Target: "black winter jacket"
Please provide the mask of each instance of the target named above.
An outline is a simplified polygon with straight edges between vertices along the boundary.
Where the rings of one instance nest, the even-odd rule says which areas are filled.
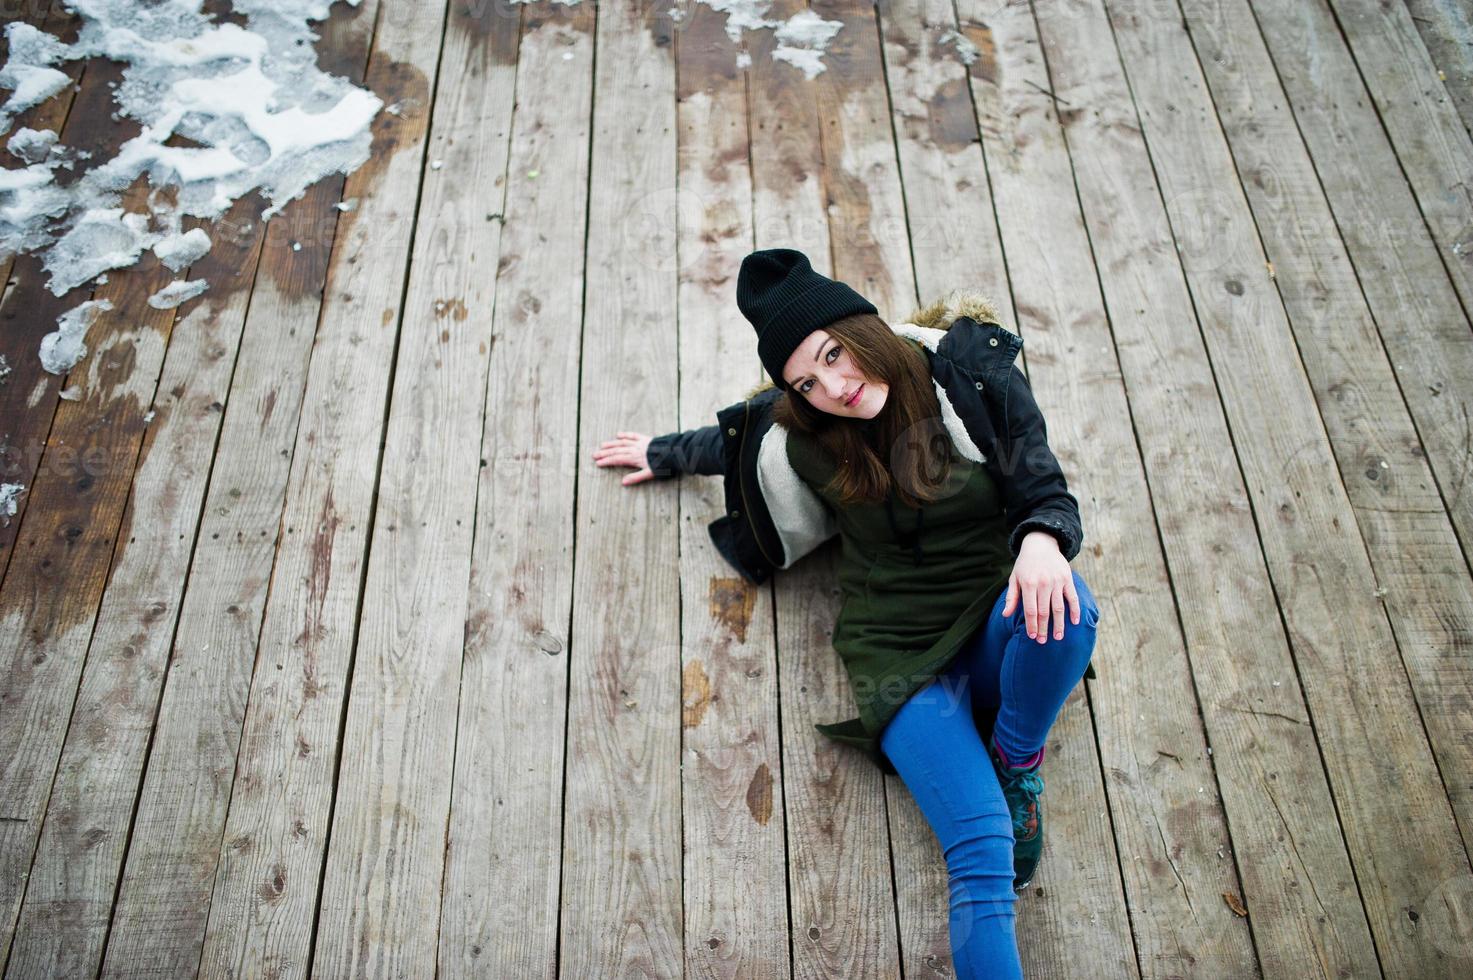
[[[1002,492],[1009,531],[1008,548],[1016,558],[1024,535],[1037,529],[1054,534],[1066,559],[1072,561],[1081,548],[1083,535],[1077,502],[1048,443],[1045,422],[1023,373],[1014,363],[1023,345],[1022,338],[1000,326],[985,300],[975,293],[961,293],[916,312],[911,322],[891,325],[897,334],[916,340],[926,349],[945,426],[959,454],[985,465]],[[770,407],[781,392],[768,381],[743,400],[717,412],[718,424],[653,438],[646,455],[655,478],[670,478],[686,472],[725,477],[726,514],[709,525],[710,538],[724,558],[747,580],[761,585],[779,568],[788,568],[837,533],[837,522],[826,503],[804,484],[787,460],[785,428],[772,424]]]

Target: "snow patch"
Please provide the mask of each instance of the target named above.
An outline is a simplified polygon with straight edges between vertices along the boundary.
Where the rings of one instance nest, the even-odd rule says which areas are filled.
[[[777,27],[775,34],[778,45],[773,54],[774,59],[789,62],[803,71],[810,80],[826,69],[821,57],[828,43],[837,33],[842,26],[842,22],[825,20],[809,8],[795,14],[786,22]]]
[[[3,520],[3,525],[8,526],[11,518],[18,513],[17,497],[27,489],[23,484],[0,484],[0,520]]]
[[[326,19],[332,0],[235,0],[233,8],[248,24],[216,23],[200,11],[201,0],[67,0],[83,22],[75,43],[69,45],[19,21],[6,26],[11,56],[0,72],[0,86],[15,90],[0,109],[0,125],[63,88],[71,80],[52,66],[70,60],[104,58],[123,64],[122,78],[113,91],[115,117],[137,120],[142,132],[61,188],[53,171],[91,159],[91,153],[56,146],[54,136],[22,129],[7,146],[28,167],[0,170],[0,253],[43,252],[49,288],[58,296],[111,269],[132,265],[146,248],[162,248],[161,261],[194,262],[209,250],[209,235],[180,234],[181,217],[218,218],[240,197],[259,190],[270,203],[260,216],[266,220],[327,174],[353,172],[368,159],[371,143],[369,125],[383,104],[372,92],[318,69],[309,22]],[[150,199],[148,214],[122,214],[122,192],[144,173],[155,187],[174,187],[174,200]],[[183,137],[188,146],[165,145],[173,137]]]
[[[44,370],[54,374],[63,374],[72,369],[88,353],[83,341],[85,334],[100,313],[113,309],[112,304],[106,300],[86,301],[57,318],[58,330],[48,334],[41,340],[40,357]]]
[[[806,78],[811,79],[826,69],[822,56],[829,42],[842,27],[842,22],[825,20],[810,9],[801,10],[785,21],[767,18],[772,0],[699,0],[715,11],[728,14],[724,30],[734,43],[741,44],[745,32],[773,28],[777,45],[772,54],[773,59],[790,63],[804,72]],[[737,67],[750,67],[751,57],[746,51],[738,53]]]
[[[28,164],[38,164],[47,159],[56,143],[59,134],[49,129],[40,131],[26,127],[16,131],[6,145],[9,152]]]
[[[13,90],[11,97],[0,108],[0,129],[7,129],[15,115],[40,103],[65,88],[72,81],[66,74],[49,66],[67,57],[68,47],[55,38],[26,23],[14,20],[6,29],[9,46],[9,57],[5,66],[0,69],[0,88]]]
[[[186,233],[167,236],[154,244],[153,251],[160,262],[172,271],[176,272],[192,264],[209,252],[211,245],[211,241],[207,233],[201,228],[196,228]]]
[[[81,214],[70,229],[46,254],[43,266],[52,275],[47,285],[55,295],[60,296],[107,270],[132,265],[155,238],[148,231],[148,215],[140,213],[126,213],[119,207],[89,209]]]
[[[206,279],[189,280],[176,280],[161,289],[148,298],[149,305],[157,310],[171,309],[201,294],[209,286]]]
[[[957,30],[951,29],[943,32],[938,41],[938,46],[950,43],[955,45],[959,59],[965,64],[969,66],[975,62],[981,53],[977,45]]]

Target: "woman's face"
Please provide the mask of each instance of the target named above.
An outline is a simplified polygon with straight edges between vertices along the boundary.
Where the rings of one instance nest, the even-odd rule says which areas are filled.
[[[883,409],[888,393],[888,385],[881,381],[871,381],[865,377],[846,349],[825,330],[820,329],[811,333],[789,358],[784,368],[783,377],[793,391],[805,398],[814,408],[838,416],[859,419],[872,419]]]

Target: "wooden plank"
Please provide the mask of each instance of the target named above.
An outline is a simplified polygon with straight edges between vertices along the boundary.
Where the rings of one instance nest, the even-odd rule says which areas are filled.
[[[1473,772],[1473,744],[1465,736],[1473,727],[1473,583],[1402,390],[1425,387],[1420,376],[1407,376],[1399,383],[1366,304],[1369,295],[1394,296],[1377,268],[1358,278],[1276,77],[1273,65],[1244,0],[1185,0],[1184,5],[1196,48],[1265,244],[1359,527],[1376,580],[1386,589],[1385,604],[1439,769],[1445,774]],[[1444,776],[1445,788],[1460,824],[1465,848],[1473,843],[1473,784]],[[1445,351],[1473,381],[1473,336],[1454,305],[1443,310],[1461,337]],[[1381,305],[1382,322],[1407,321],[1419,311],[1394,304]],[[1432,297],[1447,282],[1436,274],[1418,285]],[[1445,479],[1458,463],[1443,456]],[[1473,398],[1472,386],[1461,389],[1462,398]]]
[[[25,0],[0,9],[0,66],[8,62],[8,24],[19,21],[31,24],[40,30],[68,41],[74,40],[78,18],[58,0]],[[56,68],[71,77],[73,84],[36,106],[19,114],[0,135],[0,145],[5,145],[22,128],[61,132],[75,96],[78,83],[85,69],[85,62],[79,59],[62,63]],[[9,559],[13,535],[0,528],[0,578]],[[15,255],[0,253],[0,282],[8,284]],[[24,164],[12,155],[6,164]],[[9,527],[14,528],[17,522],[13,519]]]
[[[262,205],[252,196],[238,202],[213,229],[213,251],[183,273],[212,283],[199,302],[190,305],[171,336],[132,488],[122,522],[121,544],[115,553],[47,809],[12,950],[10,969],[15,976],[67,976],[96,974],[110,918],[182,594],[188,574],[206,488],[261,244],[259,234],[229,241],[221,229],[249,222]]]
[[[424,178],[388,426],[368,564],[359,645],[354,662],[313,971],[332,976],[418,973],[434,960],[438,942],[455,741],[482,422],[476,402],[485,390],[492,343],[490,313],[495,281],[479,272],[477,259],[498,260],[500,224],[485,215],[502,207],[512,97],[506,71],[518,24],[504,11],[485,11],[483,25],[500,39],[485,39],[460,12],[451,22],[427,154],[432,162]],[[471,76],[467,65],[483,59],[490,76]],[[311,570],[304,553],[300,572]]]
[[[367,724],[355,753],[443,758],[427,780],[354,766],[358,784],[340,780],[338,860],[349,866],[374,833],[378,807],[411,813],[437,831],[411,863],[427,888],[404,906],[404,916],[422,910],[427,937],[412,940],[428,971],[437,940],[439,976],[551,976],[554,969],[563,719],[551,712],[528,713],[522,698],[562,679],[564,662],[533,648],[517,624],[513,565],[525,557],[491,529],[514,525],[515,491],[492,495],[485,483],[494,468],[503,484],[520,480],[531,501],[564,502],[566,509],[523,525],[557,557],[570,551],[549,529],[567,527],[573,488],[556,477],[573,466],[545,466],[546,493],[533,492],[525,460],[538,457],[544,434],[487,392],[487,371],[518,371],[513,395],[535,399],[545,386],[524,380],[521,357],[505,369],[505,345],[558,346],[558,338],[525,328],[543,320],[577,333],[577,294],[560,288],[533,319],[543,295],[497,276],[542,256],[557,270],[545,279],[564,281],[567,253],[538,234],[582,242],[583,150],[549,156],[551,144],[567,142],[566,124],[586,125],[586,107],[575,112],[568,92],[588,89],[593,10],[574,11],[571,21],[588,27],[588,50],[576,50],[577,33],[554,14],[545,27],[541,8],[451,6],[430,153],[440,163],[424,194],[409,288],[408,319],[430,335],[411,344],[434,354],[405,362],[393,404],[399,435],[390,437],[379,516],[369,589],[390,598],[417,574],[443,583],[428,622],[388,623],[368,615],[364,635],[384,638],[358,654],[350,727]],[[421,468],[397,444],[434,445],[439,428],[442,500],[410,494]],[[412,667],[422,684],[399,682],[398,647],[443,650],[443,658]],[[389,561],[420,553],[436,569],[398,571]],[[569,588],[530,591],[567,612]],[[561,98],[570,118],[552,124],[541,102]],[[561,212],[536,212],[538,190],[557,195]],[[386,928],[374,915],[364,914],[358,943]],[[366,881],[360,868],[351,889],[396,889],[391,880]],[[513,95],[524,72],[534,81],[513,118]],[[476,555],[507,563],[504,573],[476,566]],[[522,24],[542,38],[517,49]],[[376,879],[400,874],[394,858],[385,869],[369,869]],[[516,681],[514,661],[542,674]],[[441,360],[466,363],[440,381]],[[496,643],[488,633],[503,626],[517,633]],[[460,731],[455,731],[457,686],[460,690]],[[443,557],[426,543],[445,541]],[[415,732],[432,715],[440,723]]]
[[[0,7],[0,67],[9,60],[8,30],[11,23],[27,23],[68,43],[75,41],[79,19],[58,0],[14,0]],[[80,79],[85,69],[85,60],[79,59],[62,63],[54,67],[70,77],[72,83],[53,96],[14,117],[7,128],[0,132],[0,146],[5,146],[20,129],[50,130],[60,134],[74,99]],[[11,284],[10,273],[15,257],[14,253],[0,253],[0,282]],[[0,568],[7,564],[13,539],[12,534],[0,538],[0,546],[4,553],[0,557]],[[26,165],[24,161],[9,153],[6,162],[7,168]]]
[[[929,302],[962,285],[992,294],[1008,323],[1014,323],[1009,284],[982,140],[1000,137],[995,128],[980,139],[968,71],[947,33],[957,30],[956,13],[948,0],[929,0],[919,6],[883,4],[879,13],[909,229],[921,301]],[[1105,969],[1113,975],[1130,975],[1135,959],[1085,689],[1081,684],[1062,710],[1050,734],[1046,800],[1046,856],[1034,885],[1019,897],[1016,932],[1026,974],[1079,976]],[[948,895],[945,864],[918,809],[912,807],[896,837],[931,837],[926,868],[897,870],[897,875],[935,877],[935,895],[922,914],[939,932],[932,950],[905,942],[907,973],[944,961],[950,954],[946,932]],[[984,83],[976,91],[980,111],[991,117],[997,109],[998,91]],[[1034,331],[1053,328],[1036,316],[1028,324],[1029,351],[1034,350]],[[1047,215],[1029,213],[1039,233],[1048,231]],[[974,66],[977,82],[996,82],[979,74],[990,61]],[[1067,451],[1054,437],[1055,451]],[[1081,570],[1092,583],[1093,572]]]
[[[25,875],[15,873],[31,864],[101,599],[106,583],[145,426],[144,414],[152,400],[175,311],[147,308],[146,298],[173,278],[173,273],[145,257],[133,268],[115,271],[95,295],[114,304],[87,332],[88,355],[67,378],[82,387],[83,399],[61,403],[47,441],[47,460],[31,491],[38,500],[19,536],[4,598],[0,602],[0,645],[15,657],[6,676],[0,738],[8,761],[2,782],[7,788],[0,857],[8,886],[24,884]],[[6,887],[4,924],[7,942],[22,897],[19,888]],[[124,195],[124,209],[142,209],[144,194]]]
[[[583,345],[599,354],[577,390],[579,417],[577,533],[568,705],[567,768],[559,975],[568,976],[678,976],[684,963],[681,882],[679,637],[676,534],[655,516],[669,510],[654,494],[630,494],[593,464],[591,454],[610,418],[646,432],[676,417],[675,235],[638,232],[649,211],[648,196],[668,194],[676,179],[674,28],[665,10],[621,3],[600,5],[597,22]],[[564,362],[564,377],[574,377],[572,358]]]
[[[62,379],[42,369],[38,352],[42,337],[56,329],[55,317],[71,307],[42,288],[42,265],[38,258],[9,255],[0,258],[0,279],[8,290],[0,303],[0,351],[11,370],[0,388],[0,482],[19,483],[28,489],[16,499],[16,514],[0,522],[0,584],[8,568],[46,446],[46,437],[55,415],[55,392],[65,387]],[[75,84],[18,116],[0,140],[5,144],[18,128],[50,129],[65,137],[61,142],[78,139],[97,140],[100,134],[101,119],[86,128],[79,122],[66,125],[86,63],[79,59],[58,66]],[[14,12],[42,30],[66,41],[73,40],[79,20],[57,0],[29,0]],[[71,306],[90,297],[91,285],[69,297]]]
[[[75,40],[78,18],[63,6],[61,0],[14,0],[0,7],[0,67],[9,61],[9,42],[8,31],[12,23],[26,23],[69,43]],[[63,62],[55,67],[70,77],[72,83],[53,96],[12,118],[8,126],[0,131],[0,146],[5,146],[20,129],[52,130],[59,133],[76,91],[76,86],[84,69],[84,62],[80,60]],[[26,162],[8,152],[4,163],[7,168],[26,166]],[[8,270],[13,254],[3,254],[0,258],[0,269]]]
[[[1355,60],[1418,201],[1424,217],[1461,298],[1465,311],[1473,311],[1473,139],[1445,94],[1445,89],[1403,3],[1384,3],[1379,0],[1334,0],[1329,6]],[[1299,17],[1311,21],[1324,17],[1324,0],[1298,5]],[[1335,35],[1311,32],[1329,47],[1335,43]]]
[[[582,298],[570,274],[584,245],[595,10],[587,4],[571,8],[535,3],[522,12],[520,52],[514,6],[474,25],[483,35],[471,46],[446,45],[465,65],[446,76],[469,74],[462,97],[469,103],[480,87],[496,88],[504,100],[464,114],[467,130],[485,129],[478,154],[505,170],[483,178],[486,211],[506,215],[499,241],[476,242],[474,249],[497,274],[486,286],[496,298],[480,315],[493,329],[489,387],[483,385],[485,403],[468,604],[463,616],[465,645],[438,961],[439,976],[555,977],[557,968],[557,913],[561,867],[565,713],[572,575],[573,452],[576,446],[576,410],[571,400],[543,418],[537,400],[548,391],[572,391]],[[487,144],[494,134],[501,142],[494,153]]]
[[[710,542],[706,524],[725,507],[722,481],[683,479],[679,486],[681,584],[685,974],[703,979],[791,975],[787,883],[787,835],[771,583],[754,587],[731,569]],[[677,193],[658,200],[660,229],[675,223],[679,267],[680,428],[699,427],[763,378],[752,329],[734,302],[736,278],[754,235],[745,72],[737,65],[738,47],[724,31],[725,14],[691,4],[687,18],[676,24],[678,149]]]
[[[889,853],[889,819],[885,811],[886,779],[862,754],[828,739],[812,727],[853,717],[856,711],[846,675],[830,641],[841,597],[836,583],[838,546],[833,543],[773,578],[783,747],[783,794],[788,824],[788,877],[794,978],[841,976],[890,977],[899,975],[899,945]],[[748,73],[755,248],[798,248],[823,275],[836,275],[829,217],[829,172],[825,165],[821,97],[799,68],[771,57],[776,46],[772,31],[757,31],[743,37],[752,60]],[[805,8],[802,2],[778,0],[766,16],[784,21]],[[824,57],[827,72],[838,71],[832,42]]]
[[[295,539],[292,514],[282,515],[290,468],[314,465],[293,444],[312,446],[314,435],[298,436],[313,349],[327,361],[331,347],[317,330],[328,263],[336,231],[349,223],[331,206],[343,194],[342,180],[320,182],[263,228],[263,259],[251,300],[230,398],[239,407],[226,414],[193,567],[192,585],[186,593],[131,842],[104,962],[106,975],[177,975],[198,969],[247,698],[247,687],[267,604],[279,533],[288,551]],[[376,10],[335,10],[322,61],[334,72],[361,78]],[[354,175],[355,194],[370,186],[392,153],[396,126],[413,125],[414,113],[406,110],[407,123],[382,115],[376,122],[375,157]],[[403,92],[382,75],[369,81],[390,103]],[[376,322],[382,306],[369,294],[371,315],[356,309],[357,320]],[[344,521],[348,549],[363,539],[349,535],[362,512]],[[331,564],[331,547],[322,545],[321,560]],[[309,831],[319,839],[326,828],[314,825]],[[315,594],[303,588],[302,601],[311,602]],[[334,568],[352,565],[340,554]]]
[[[0,803],[0,969],[4,966],[108,573],[146,425],[142,416],[153,397],[175,313],[149,308],[145,299],[174,276],[147,255],[132,269],[116,270],[95,295],[113,304],[86,331],[87,355],[66,377],[83,388],[82,400],[59,400],[66,379],[43,370],[36,353],[42,336],[54,330],[56,317],[95,294],[90,283],[56,298],[45,284],[47,276],[38,257],[26,254],[15,261],[17,284],[0,319],[16,319],[3,333],[12,373],[0,392],[0,428],[26,449],[27,461],[37,466],[25,495],[36,504],[20,527],[0,603],[0,650],[8,651],[0,685],[0,783],[6,790]],[[116,62],[94,66],[61,135],[64,144],[110,157],[126,135],[108,119],[111,83],[122,77]],[[140,180],[122,196],[125,210],[144,211],[147,183]]]
[[[1464,0],[1405,0],[1408,12],[1438,72],[1438,76],[1467,130],[1473,134],[1473,11]]]
[[[944,0],[925,0],[918,4],[887,2],[877,3],[885,64],[907,217],[909,239],[921,303],[928,303],[957,287],[976,288],[991,295],[1005,314],[1011,305],[1006,268],[986,162],[979,133],[969,74],[980,72],[989,61],[968,68],[950,37],[959,24],[952,5]],[[892,311],[898,318],[912,311],[898,308]]]
[[[1264,560],[1252,548],[1256,534],[1241,471],[1228,450],[1232,443],[1175,248],[1131,96],[1115,53],[1098,45],[1112,28],[1096,5],[1077,3],[1038,7],[1040,33],[1051,74],[1046,87],[1056,95],[1148,479],[1173,588],[1233,839],[1220,845],[1224,860],[1235,860],[1247,892],[1241,897],[1269,939],[1258,941],[1258,956],[1268,962],[1308,962],[1317,976],[1363,960],[1369,946],[1350,868],[1335,831],[1324,833],[1324,816],[1333,806],[1315,744],[1283,633],[1270,614],[1275,602]],[[1114,798],[1131,794],[1141,776],[1138,763],[1107,758]],[[1201,965],[1194,946],[1185,945],[1162,968],[1186,973]],[[1195,920],[1228,900],[1203,888],[1187,913]],[[1171,745],[1157,745],[1148,772],[1178,767]],[[1205,974],[1255,972],[1251,962],[1206,968]],[[1145,670],[1159,658],[1142,648],[1136,655]],[[1148,681],[1152,712],[1164,698]],[[1140,897],[1132,904],[1149,908],[1157,900]],[[1287,933],[1287,947],[1267,948]],[[1228,926],[1212,925],[1207,930],[1216,937]],[[1136,933],[1153,926],[1143,916]],[[1161,617],[1137,615],[1144,624]]]
[[[916,300],[915,278],[908,246],[908,232],[876,22],[871,8],[849,9],[849,5],[819,2],[809,8],[826,20],[842,23],[823,57],[827,68],[810,83],[819,106],[830,234],[836,275],[883,311],[909,311]]]
[[[0,51],[7,51],[3,34],[5,26],[12,22],[23,21],[38,24],[61,5],[61,0],[11,0],[0,8]]]
[[[1295,345],[1203,79],[1180,22],[1146,15],[1136,4],[1112,2],[1109,14],[1180,254],[1259,525],[1263,548],[1296,656],[1296,663],[1382,968],[1395,975],[1446,976],[1452,964],[1428,934],[1408,926],[1407,908],[1415,909],[1427,894],[1427,885],[1466,871],[1468,864],[1382,604],[1365,583],[1375,581],[1344,486],[1325,479],[1336,464],[1308,380],[1296,358],[1282,356]]]

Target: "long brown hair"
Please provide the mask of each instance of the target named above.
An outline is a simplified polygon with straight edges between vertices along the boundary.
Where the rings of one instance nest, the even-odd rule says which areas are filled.
[[[952,468],[952,443],[939,419],[939,407],[926,355],[898,335],[876,314],[860,313],[836,321],[823,328],[845,349],[866,377],[889,385],[886,403],[873,420],[850,419],[828,413],[812,406],[788,385],[773,406],[773,421],[785,428],[812,435],[838,467],[826,490],[836,495],[842,505],[883,502],[893,489],[899,501],[912,508],[938,498]]]

